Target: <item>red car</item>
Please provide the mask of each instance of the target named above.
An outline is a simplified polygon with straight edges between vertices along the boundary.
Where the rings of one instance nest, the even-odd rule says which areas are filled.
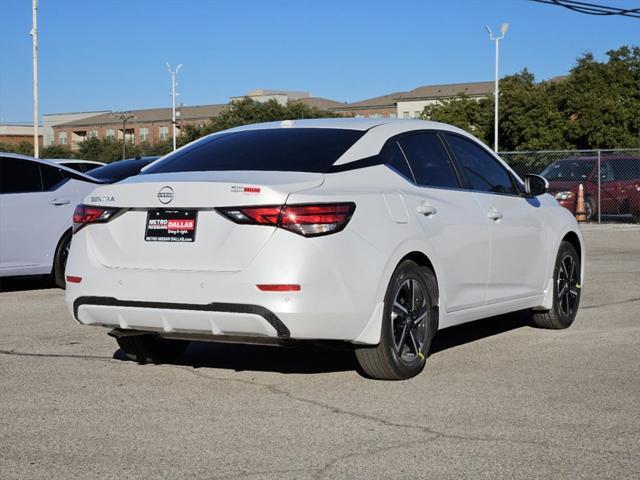
[[[597,158],[591,157],[559,159],[545,168],[541,174],[549,181],[550,187],[549,191],[558,201],[564,207],[575,213],[576,209],[578,190],[581,183],[584,188],[585,210],[586,220],[591,220],[598,216],[598,163]],[[600,185],[601,191],[600,206],[602,215],[632,215],[636,220],[640,220],[640,158],[619,156],[602,156],[600,170],[601,178]]]

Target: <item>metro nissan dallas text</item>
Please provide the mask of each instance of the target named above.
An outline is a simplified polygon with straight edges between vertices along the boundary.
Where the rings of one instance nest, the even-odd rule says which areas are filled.
[[[547,193],[546,179],[530,174],[522,181],[502,160],[472,136],[450,125],[414,120],[365,119],[321,119],[258,124],[218,132],[198,140],[150,164],[140,174],[111,185],[100,186],[75,209],[72,246],[68,257],[66,302],[76,322],[108,328],[124,352],[135,361],[160,363],[175,360],[193,339],[283,345],[305,341],[350,343],[365,374],[377,379],[404,379],[418,374],[424,366],[434,336],[439,329],[516,310],[531,309],[534,323],[545,328],[566,328],[576,319],[582,286],[584,247],[574,216]]]

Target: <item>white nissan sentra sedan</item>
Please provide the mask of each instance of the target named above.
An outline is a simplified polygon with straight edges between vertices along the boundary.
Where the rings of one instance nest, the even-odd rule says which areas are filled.
[[[574,217],[546,193],[547,181],[532,174],[522,181],[503,161],[472,136],[450,125],[416,120],[324,119],[257,124],[223,131],[198,140],[152,163],[141,174],[113,185],[99,187],[75,210],[72,246],[68,263],[66,300],[73,317],[81,324],[108,327],[126,355],[139,362],[166,362],[178,357],[191,339],[251,343],[286,343],[305,340],[343,341],[352,344],[364,372],[375,379],[405,379],[421,372],[437,329],[522,309],[532,309],[535,324],[548,328],[566,328],[575,320],[580,298],[584,252],[582,238]]]

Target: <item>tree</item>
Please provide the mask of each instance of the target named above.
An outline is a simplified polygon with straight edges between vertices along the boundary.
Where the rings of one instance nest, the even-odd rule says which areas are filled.
[[[300,101],[289,101],[285,106],[272,99],[266,102],[258,102],[249,98],[230,103],[218,117],[212,118],[210,122],[200,128],[192,125],[187,125],[179,138],[181,144],[188,143],[204,135],[243,125],[265,122],[311,118],[342,117],[339,114],[309,106]]]
[[[456,126],[469,132],[488,144],[493,139],[493,98],[475,99],[462,94],[454,98],[439,101],[435,104],[427,105],[424,110],[421,116],[425,119],[446,123]]]
[[[534,76],[526,70],[503,78],[500,83],[500,106],[499,129],[501,150],[584,149],[632,148],[640,146],[640,47],[625,47],[607,52],[608,62],[597,62],[591,53],[583,55],[571,70],[568,76],[536,83]],[[477,100],[461,95],[455,98],[425,106],[423,118],[449,123],[468,131],[488,144],[493,144],[493,96]]]

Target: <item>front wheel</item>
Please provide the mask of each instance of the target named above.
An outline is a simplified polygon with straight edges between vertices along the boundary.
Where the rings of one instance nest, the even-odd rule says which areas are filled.
[[[571,243],[563,241],[560,246],[557,256],[554,270],[553,285],[553,304],[551,309],[547,311],[533,311],[533,320],[536,326],[549,329],[563,329],[569,327],[574,321],[578,311],[581,293],[581,265],[579,256]]]
[[[366,346],[356,347],[356,357],[365,374],[373,379],[395,380],[408,379],[421,372],[428,356],[432,340],[437,330],[438,322],[436,305],[438,297],[437,283],[433,272],[429,269],[421,267],[411,260],[405,260],[397,267],[391,279],[385,295],[381,335],[380,343],[376,347]]]

